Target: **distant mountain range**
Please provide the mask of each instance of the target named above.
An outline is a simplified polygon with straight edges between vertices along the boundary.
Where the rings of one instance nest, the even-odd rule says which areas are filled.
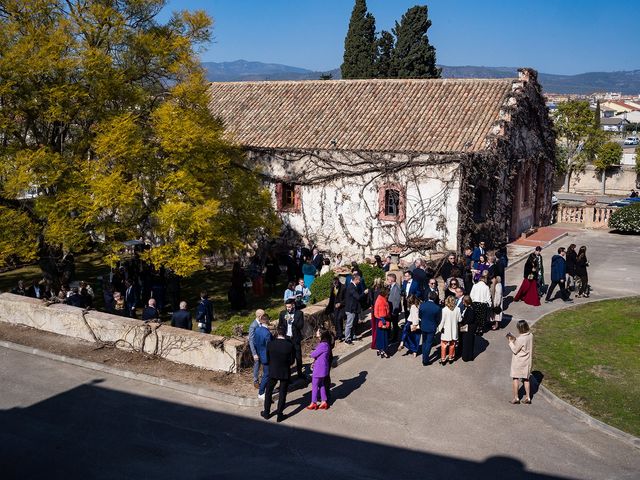
[[[595,92],[619,92],[623,94],[640,94],[640,69],[631,71],[607,72],[592,72],[574,75],[563,75],[539,73],[539,79],[546,93],[573,94],[589,94]],[[324,72],[315,71],[286,65],[238,60],[231,62],[206,62],[202,64],[207,70],[209,80],[222,82],[241,81],[288,80],[304,80],[319,79],[321,74],[331,74],[333,79],[340,79],[340,68]],[[517,76],[517,69],[513,67],[448,66],[442,66],[443,78],[508,78]]]

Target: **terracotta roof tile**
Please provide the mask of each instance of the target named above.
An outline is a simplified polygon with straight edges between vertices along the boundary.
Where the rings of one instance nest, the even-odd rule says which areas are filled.
[[[211,111],[223,119],[228,131],[237,142],[247,147],[285,149],[329,149],[373,151],[446,152],[473,151],[482,150],[493,123],[497,121],[505,98],[512,90],[513,79],[440,79],[436,80],[355,80],[212,83],[209,90]]]

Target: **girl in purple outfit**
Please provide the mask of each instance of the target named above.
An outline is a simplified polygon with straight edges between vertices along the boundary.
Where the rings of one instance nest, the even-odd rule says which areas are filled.
[[[325,410],[329,408],[327,401],[327,389],[325,385],[325,380],[329,374],[331,359],[331,351],[332,337],[330,332],[325,330],[320,333],[320,342],[310,355],[314,360],[313,366],[312,381],[311,402],[307,409],[312,410],[322,409]],[[317,401],[319,389],[322,402],[318,407]]]

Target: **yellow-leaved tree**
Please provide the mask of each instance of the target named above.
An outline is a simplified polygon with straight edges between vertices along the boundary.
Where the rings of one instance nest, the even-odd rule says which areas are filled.
[[[210,39],[211,19],[203,12],[177,12],[165,24],[156,20],[164,0],[5,0],[0,6],[0,228],[0,264],[38,259],[42,268],[56,277],[56,260],[66,252],[77,252],[92,246],[102,251],[111,262],[117,259],[124,240],[142,238],[153,246],[146,253],[148,260],[184,276],[202,268],[203,255],[237,251],[260,235],[276,233],[278,223],[267,192],[245,162],[242,150],[225,140],[223,125],[208,108],[207,83],[196,54]]]

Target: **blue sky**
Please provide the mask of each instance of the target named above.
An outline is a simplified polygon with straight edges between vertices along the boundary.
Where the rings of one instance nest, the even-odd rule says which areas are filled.
[[[368,10],[376,17],[376,30],[389,30],[407,9],[417,4],[426,4],[433,24],[428,33],[431,43],[436,47],[438,63],[446,65],[529,66],[546,73],[572,74],[593,71],[631,70],[640,69],[640,0],[433,0],[429,2],[398,0],[367,0]],[[284,64],[322,71],[338,67],[342,63],[343,44],[354,0],[169,0],[161,18],[166,18],[172,10],[205,9],[214,20],[214,41],[202,56],[203,61],[230,61],[239,59]]]

